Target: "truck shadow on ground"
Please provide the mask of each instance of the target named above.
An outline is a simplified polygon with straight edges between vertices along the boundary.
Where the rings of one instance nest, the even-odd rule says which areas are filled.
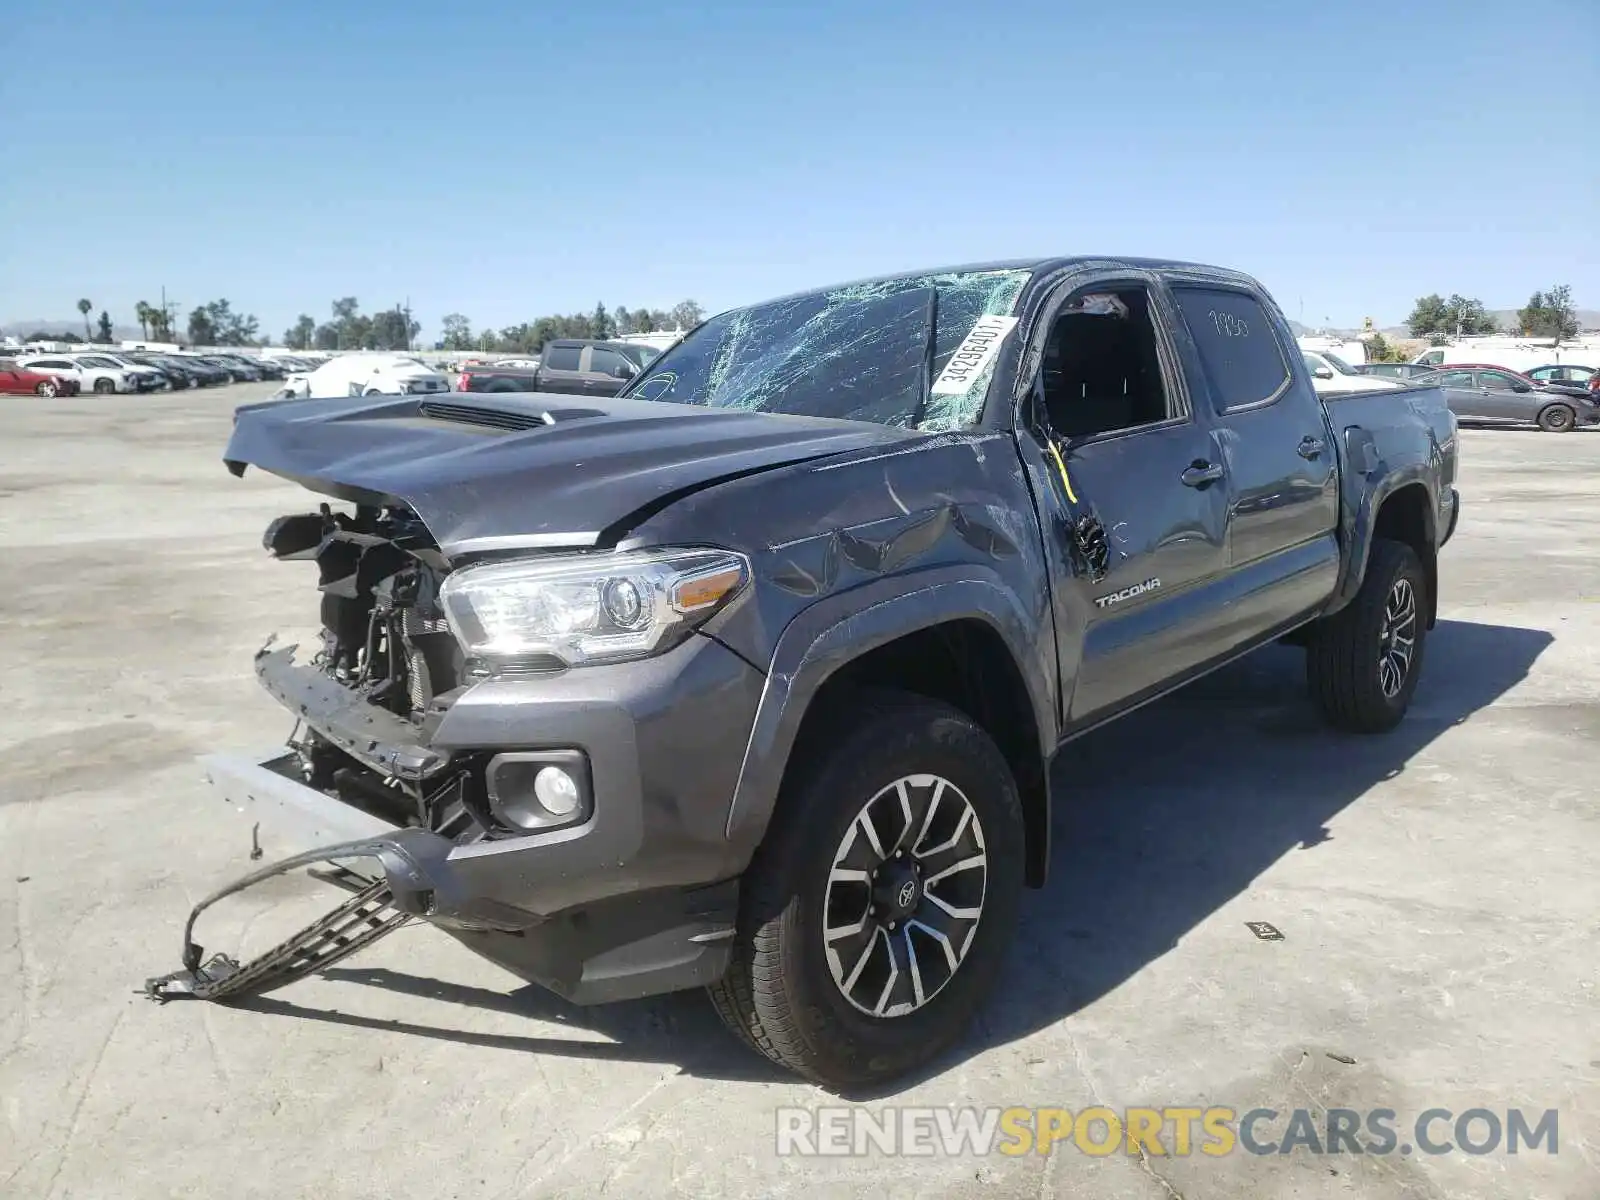
[[[1406,722],[1388,735],[1358,738],[1323,727],[1306,696],[1303,652],[1283,646],[1265,649],[1066,747],[1056,763],[1051,880],[1044,890],[1024,895],[1023,918],[1003,979],[966,1039],[919,1075],[923,1079],[990,1048],[1024,1038],[1089,1005],[1175,946],[1179,939],[1290,851],[1310,851],[1330,840],[1328,821],[1379,783],[1395,777],[1431,742],[1514,687],[1554,639],[1548,632],[1460,621],[1440,621],[1430,637],[1422,679]],[[677,1063],[687,1074],[708,1078],[769,1081],[788,1078],[727,1034],[698,992],[593,1008],[578,1008],[535,986],[502,993],[379,969],[332,968],[323,977],[536,1019],[600,1035],[608,1041],[483,1033],[319,1011],[269,995],[240,1004],[254,1010],[507,1049],[574,1057]],[[891,1095],[918,1081],[913,1076],[884,1091]]]

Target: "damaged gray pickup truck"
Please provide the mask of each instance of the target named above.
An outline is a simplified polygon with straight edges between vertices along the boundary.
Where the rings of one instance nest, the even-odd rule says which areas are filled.
[[[235,475],[254,465],[329,498],[267,529],[271,554],[315,564],[322,634],[309,650],[265,648],[255,660],[261,682],[297,723],[286,748],[264,759],[208,758],[213,787],[296,854],[233,885],[325,860],[355,896],[257,962],[205,955],[186,931],[183,971],[150,983],[152,994],[227,999],[303,977],[407,920],[424,920],[495,962],[582,1005],[705,985],[730,1028],[773,1061],[832,1088],[883,1083],[949,1048],[997,978],[1025,887],[1045,880],[1053,802],[1049,765],[1061,744],[1271,641],[1304,645],[1311,697],[1335,728],[1376,734],[1400,722],[1415,689],[1436,607],[1436,555],[1457,524],[1455,421],[1434,387],[1318,399],[1281,311],[1251,277],[1210,267],[1135,259],[1073,258],[946,269],[810,292],[713,316],[650,364],[615,400],[532,394],[303,400],[241,407],[224,458]]]

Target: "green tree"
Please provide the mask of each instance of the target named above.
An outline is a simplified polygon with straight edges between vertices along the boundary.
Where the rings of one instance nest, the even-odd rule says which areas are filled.
[[[84,319],[85,335],[85,341],[92,340],[92,333],[89,320],[89,314],[93,307],[92,301],[88,299],[80,299],[77,303],[77,307]]]
[[[635,333],[634,322],[634,314],[627,308],[619,305],[613,312],[613,318],[615,326],[615,332],[619,335]]]
[[[649,333],[656,331],[657,325],[650,310],[646,308],[638,310],[633,316],[634,332]]]
[[[216,344],[216,330],[211,317],[209,306],[201,306],[192,310],[189,316],[187,326],[188,339],[191,345],[200,346],[211,346]]]
[[[100,342],[110,346],[114,341],[114,331],[112,322],[107,311],[102,310],[98,323],[98,333]]]
[[[472,349],[474,345],[470,321],[464,314],[452,313],[443,317],[442,322],[443,335],[441,343],[441,349],[456,351],[464,351]]]
[[[374,314],[370,321],[370,348],[393,351],[407,351],[419,327],[413,321],[409,321],[402,310],[392,309]]]
[[[616,331],[612,318],[603,303],[598,303],[590,319],[591,337],[602,340],[611,338]]]
[[[308,314],[301,314],[294,325],[285,331],[284,340],[289,349],[306,350],[311,347],[316,331],[316,323]]]
[[[687,331],[699,324],[704,317],[704,310],[695,300],[683,300],[672,309],[670,316],[678,328]]]
[[[1559,341],[1575,337],[1579,331],[1579,324],[1571,298],[1570,285],[1561,285],[1546,291],[1533,293],[1527,305],[1518,311],[1518,321],[1521,332],[1526,336],[1549,337]]]
[[[1434,293],[1418,299],[1406,323],[1414,337],[1425,338],[1436,344],[1453,336],[1490,334],[1496,332],[1496,323],[1480,300],[1453,294],[1447,300]]]
[[[1396,343],[1391,342],[1380,333],[1372,333],[1366,340],[1368,362],[1395,363],[1408,361],[1403,347]]]
[[[340,348],[340,331],[333,323],[324,323],[316,328],[313,339],[314,348],[323,351],[330,351]]]
[[[149,315],[152,339],[168,342],[173,341],[173,321],[175,314],[171,308],[156,308],[152,306],[149,310]]]
[[[136,319],[140,322],[142,338],[148,341],[150,336],[150,320],[153,313],[151,307],[147,302],[141,300],[136,303],[135,310]]]

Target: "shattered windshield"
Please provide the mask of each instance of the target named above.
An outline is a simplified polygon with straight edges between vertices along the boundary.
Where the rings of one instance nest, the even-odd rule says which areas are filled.
[[[1030,273],[1024,269],[939,274],[858,284],[728,312],[708,320],[685,339],[655,359],[623,394],[638,399],[773,413],[869,421],[885,425],[940,431],[970,426],[978,417],[1002,342],[1016,322],[1010,314]]]

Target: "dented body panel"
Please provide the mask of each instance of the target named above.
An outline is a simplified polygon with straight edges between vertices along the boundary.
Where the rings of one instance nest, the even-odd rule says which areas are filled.
[[[1455,425],[1436,388],[1319,400],[1281,312],[1253,280],[1230,271],[1140,259],[1083,258],[928,272],[810,293],[714,319],[659,357],[615,400],[532,394],[301,401],[241,409],[224,459],[237,474],[254,465],[356,506],[356,518],[311,514],[274,528],[281,557],[318,557],[327,612],[383,615],[392,650],[428,648],[426,686],[383,690],[316,655],[263,654],[262,681],[311,732],[302,784],[272,765],[217,768],[216,787],[240,796],[274,770],[274,810],[342,828],[325,804],[377,805],[400,793],[408,867],[391,881],[404,906],[497,962],[584,1003],[707,983],[724,969],[744,872],[767,833],[800,732],[830,681],[915,635],[959,631],[988,656],[978,667],[1006,692],[1006,744],[1027,812],[1029,880],[1041,883],[1048,856],[1048,762],[1063,742],[1344,606],[1360,586],[1372,538],[1404,518],[1427,565],[1455,525]],[[479,564],[579,551],[597,558],[671,546],[734,551],[749,568],[740,592],[684,638],[634,662],[492,672],[438,652],[442,623],[433,602],[448,575]],[[1063,313],[1126,318],[1116,287],[1142,290],[1155,343],[1150,363],[1172,408],[1161,420],[1069,439],[1056,436],[1038,410],[1047,336]],[[497,759],[553,750],[583,756],[595,807],[583,825],[525,834],[494,827],[482,792]],[[1196,289],[1254,303],[1250,335],[1284,347],[1285,377],[1269,395],[1239,404],[1194,318]],[[1214,318],[1217,335],[1242,336],[1232,315]],[[808,404],[854,417],[785,411]]]

